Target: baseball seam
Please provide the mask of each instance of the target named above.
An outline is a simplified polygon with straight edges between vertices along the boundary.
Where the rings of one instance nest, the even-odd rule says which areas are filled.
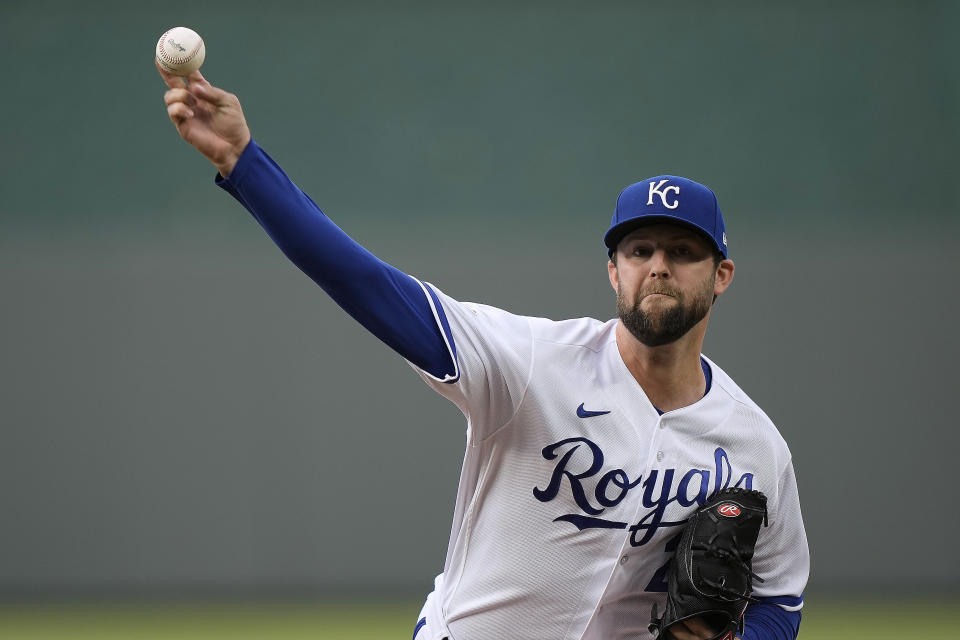
[[[163,61],[169,64],[182,64],[189,61],[196,56],[199,50],[202,40],[197,42],[192,51],[184,56],[178,57],[174,57],[169,55],[166,49],[165,44],[168,38],[169,32],[162,35],[160,50]]]

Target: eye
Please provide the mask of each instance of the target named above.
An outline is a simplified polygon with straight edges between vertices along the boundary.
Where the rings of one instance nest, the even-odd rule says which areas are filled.
[[[675,256],[682,257],[691,257],[692,253],[691,249],[685,245],[681,245],[674,247],[673,251]]]
[[[651,250],[647,247],[641,246],[637,246],[632,249],[631,254],[635,256],[641,257],[645,257],[651,255]]]

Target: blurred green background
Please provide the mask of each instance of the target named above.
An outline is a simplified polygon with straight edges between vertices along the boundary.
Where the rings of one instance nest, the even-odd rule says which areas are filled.
[[[64,638],[80,640],[259,640],[266,638],[280,640],[380,640],[384,638],[408,638],[411,634],[411,611],[419,610],[416,602],[375,601],[359,603],[275,603],[200,605],[76,606],[22,606],[16,609],[0,610],[0,629],[7,637],[28,640],[58,640]],[[941,597],[928,600],[909,598],[872,600],[845,599],[840,602],[815,597],[808,600],[799,638],[825,640],[899,640],[905,637],[948,639],[957,637],[955,629],[956,602]]]
[[[240,97],[255,137],[338,224],[383,258],[457,296],[549,318],[613,315],[601,239],[620,188],[652,174],[684,174],[714,187],[724,211],[738,278],[716,308],[706,350],[772,417],[792,448],[813,562],[801,638],[958,636],[945,618],[960,605],[960,558],[948,552],[960,528],[955,487],[960,438],[948,399],[956,394],[958,237],[958,5],[954,2],[499,2],[237,2],[4,2],[0,7],[0,35],[9,53],[0,112],[0,484],[0,637],[409,637],[421,599],[442,567],[463,447],[463,418],[289,265],[244,210],[213,185],[214,169],[177,137],[162,105],[164,86],[152,67],[153,46],[164,29],[183,23],[203,34],[208,49],[204,75]]]

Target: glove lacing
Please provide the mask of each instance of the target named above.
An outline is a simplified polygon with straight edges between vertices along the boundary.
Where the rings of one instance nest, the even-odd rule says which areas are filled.
[[[714,543],[719,534],[715,532],[711,538],[704,543],[695,543],[691,545],[691,551],[701,551],[710,556],[726,561],[730,561],[739,565],[740,569],[750,577],[760,582],[765,582],[762,578],[752,571],[750,564],[742,557],[739,551],[739,546],[735,532],[732,536],[732,548],[719,547]],[[705,584],[717,590],[718,596],[733,601],[745,598],[751,602],[756,603],[760,601],[751,595],[740,593],[726,587],[726,576],[721,576],[717,581],[701,575],[700,580]]]

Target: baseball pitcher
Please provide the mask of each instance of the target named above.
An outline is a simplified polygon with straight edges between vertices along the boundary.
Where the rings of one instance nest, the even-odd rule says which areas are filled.
[[[169,88],[165,95],[168,114],[180,135],[217,166],[216,183],[248,210],[283,252],[356,320],[408,361],[425,382],[460,409],[467,420],[467,442],[445,562],[414,626],[414,640],[572,640],[705,639],[784,640],[796,638],[810,561],[790,451],[771,420],[701,348],[715,299],[727,290],[734,278],[723,217],[713,191],[687,178],[665,175],[639,181],[621,191],[604,238],[608,253],[608,280],[617,302],[617,318],[604,321],[587,318],[559,321],[520,316],[487,305],[464,302],[377,259],[338,228],[284,173],[251,137],[237,97],[213,86],[195,71],[187,82],[160,70]]]

